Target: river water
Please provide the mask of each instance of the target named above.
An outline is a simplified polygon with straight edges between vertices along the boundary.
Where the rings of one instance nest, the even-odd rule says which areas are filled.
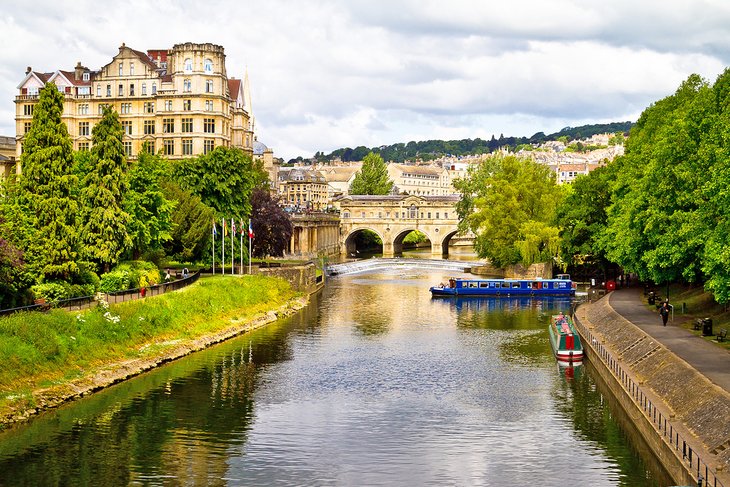
[[[570,301],[555,299],[432,299],[427,288],[449,278],[437,271],[395,270],[335,277],[307,308],[293,317],[180,360],[36,418],[31,423],[0,433],[0,485],[231,485],[266,486],[665,486],[673,483],[622,425],[623,421],[603,387],[594,380],[589,365],[560,369],[551,354],[546,323],[550,313],[570,310]]]

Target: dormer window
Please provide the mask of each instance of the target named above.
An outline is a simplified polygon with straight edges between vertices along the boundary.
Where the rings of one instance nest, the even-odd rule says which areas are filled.
[[[213,71],[213,64],[212,60],[208,59],[205,59],[204,64],[204,69],[205,73],[212,73]]]
[[[82,78],[83,81],[88,82],[90,80],[90,76],[88,72],[84,72],[86,73],[83,73]]]
[[[192,72],[192,59],[188,58],[184,60],[184,72],[188,73]]]

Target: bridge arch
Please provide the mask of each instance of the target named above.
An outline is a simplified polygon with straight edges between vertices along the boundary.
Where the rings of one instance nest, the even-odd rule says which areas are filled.
[[[364,232],[369,231],[375,234],[380,238],[381,242],[385,242],[382,234],[375,229],[368,226],[360,226],[362,227],[355,228],[349,231],[349,232],[344,238],[344,244],[345,251],[348,256],[353,256],[357,253],[357,249],[356,240],[360,234]]]

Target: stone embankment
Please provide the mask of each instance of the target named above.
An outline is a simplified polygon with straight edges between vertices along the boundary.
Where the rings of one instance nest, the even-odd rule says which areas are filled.
[[[164,351],[152,357],[134,359],[119,363],[110,364],[87,374],[83,377],[63,384],[33,392],[34,406],[23,410],[0,410],[0,424],[9,424],[26,421],[34,415],[48,409],[60,406],[64,403],[133,377],[167,362],[172,361],[244,333],[249,332],[284,317],[290,316],[308,304],[308,296],[294,299],[277,309],[269,311],[246,321],[232,321],[228,327],[214,334],[185,341],[154,343],[148,345],[162,348]]]
[[[703,468],[697,468],[697,458],[701,458],[700,467],[706,465],[712,472],[708,477],[716,477],[719,485],[730,486],[730,393],[713,383],[683,360],[614,310],[607,296],[596,302],[579,306],[576,315],[576,320],[589,352],[589,360],[599,368],[603,365],[601,374],[612,383],[612,389],[642,435],[670,472],[678,472],[670,463],[683,470],[697,480],[699,473],[709,481]],[[663,431],[651,414],[663,416],[666,420]],[[695,465],[691,466],[686,454],[690,447],[695,455]],[[602,362],[601,351],[611,359],[616,364]],[[638,387],[642,392],[627,390],[626,384]],[[673,434],[682,439],[678,446],[673,444]],[[648,401],[652,407],[645,407]]]

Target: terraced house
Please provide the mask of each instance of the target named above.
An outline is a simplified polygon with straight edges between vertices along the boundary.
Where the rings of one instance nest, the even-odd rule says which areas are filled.
[[[64,118],[76,150],[89,150],[92,130],[100,119],[104,106],[111,105],[119,114],[124,131],[123,146],[128,157],[135,158],[145,143],[152,151],[173,159],[184,158],[207,153],[219,146],[235,146],[252,155],[254,138],[254,121],[247,73],[243,79],[228,78],[223,47],[212,44],[183,43],[174,45],[171,49],[141,52],[122,44],[117,55],[107,64],[95,72],[79,64],[71,71],[37,72],[28,67],[24,80],[18,85],[19,93],[16,97],[16,156],[21,155],[25,135],[29,129],[40,89],[48,82],[54,83],[65,96]]]

